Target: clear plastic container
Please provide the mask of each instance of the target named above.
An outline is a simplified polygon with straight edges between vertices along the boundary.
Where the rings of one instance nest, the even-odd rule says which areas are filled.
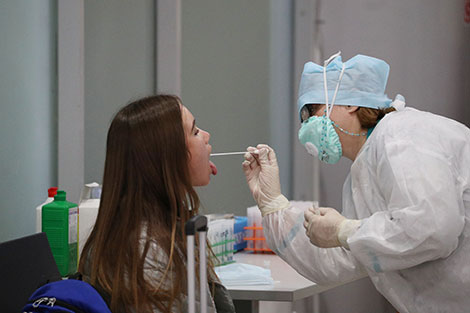
[[[101,186],[97,183],[91,183],[85,185],[80,198],[79,207],[80,220],[79,227],[79,256],[94,226],[97,217],[100,204]]]
[[[259,252],[274,253],[267,245],[262,226],[262,216],[258,206],[254,206],[247,208],[247,217],[248,221],[246,229],[245,239],[247,242],[247,246],[244,250],[252,251],[256,253]]]
[[[227,219],[219,219],[210,221],[208,225],[208,232],[207,237],[212,249],[214,254],[213,259],[214,266],[218,266],[233,263],[234,244],[235,240],[234,235],[234,220],[232,217]]]

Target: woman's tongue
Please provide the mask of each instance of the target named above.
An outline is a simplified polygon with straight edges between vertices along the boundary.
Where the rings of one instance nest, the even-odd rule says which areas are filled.
[[[217,168],[213,162],[211,161],[209,161],[210,167],[213,175],[217,175]]]

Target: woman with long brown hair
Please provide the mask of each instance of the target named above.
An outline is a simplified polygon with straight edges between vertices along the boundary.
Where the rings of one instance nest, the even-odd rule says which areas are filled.
[[[141,99],[125,106],[114,117],[108,132],[102,195],[96,223],[83,250],[79,268],[86,280],[109,296],[110,309],[115,312],[183,312],[187,309],[186,298],[186,241],[184,237],[184,225],[189,218],[198,212],[199,200],[193,186],[204,186],[210,182],[210,175],[216,175],[216,166],[209,160],[211,151],[210,134],[196,126],[194,117],[175,95],[158,95]],[[230,298],[225,295],[225,307],[217,311],[229,312],[233,307]],[[212,266],[208,261],[208,279],[213,282],[217,280]],[[216,312],[213,297],[209,297],[208,312]],[[212,292],[225,290],[217,283]]]

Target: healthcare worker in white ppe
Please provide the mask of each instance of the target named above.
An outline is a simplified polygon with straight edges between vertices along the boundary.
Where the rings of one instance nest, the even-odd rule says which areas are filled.
[[[426,112],[404,107],[404,98],[399,95],[393,102],[384,94],[389,68],[387,62],[371,57],[358,55],[343,63],[338,53],[326,61],[323,66],[310,62],[305,65],[300,84],[298,107],[301,121],[299,139],[309,152],[325,162],[334,164],[343,156],[353,161],[350,172],[343,186],[343,205],[341,214],[333,208],[322,207],[304,211],[291,205],[281,192],[275,152],[266,144],[248,148],[243,167],[250,188],[263,216],[263,225],[268,244],[275,252],[305,277],[320,284],[330,284],[349,281],[368,275],[376,287],[400,313],[470,312],[470,129],[453,120]]]

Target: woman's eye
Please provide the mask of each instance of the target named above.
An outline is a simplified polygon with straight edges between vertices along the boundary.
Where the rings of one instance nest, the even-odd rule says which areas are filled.
[[[198,135],[199,134],[199,130],[200,129],[196,128],[195,133],[195,135]]]

